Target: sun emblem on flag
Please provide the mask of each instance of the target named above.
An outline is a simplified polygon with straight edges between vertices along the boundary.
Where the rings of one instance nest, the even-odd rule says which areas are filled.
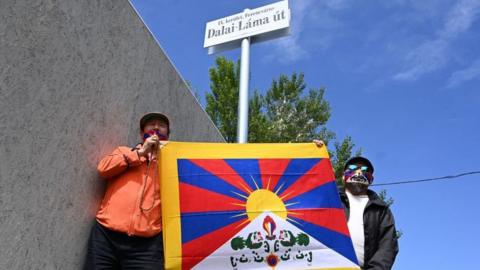
[[[250,222],[256,218],[262,213],[267,212],[271,212],[282,218],[290,221],[291,222],[297,222],[287,216],[290,215],[295,215],[294,210],[290,211],[287,211],[287,207],[297,203],[293,202],[285,204],[284,199],[289,195],[288,193],[279,198],[278,193],[282,188],[282,186],[277,187],[277,190],[270,190],[271,180],[271,176],[268,180],[265,188],[260,188],[257,182],[252,175],[249,176],[254,184],[255,189],[253,190],[246,186],[242,185],[246,195],[233,191],[232,192],[245,200],[245,203],[231,203],[245,208],[245,212],[239,214],[235,216],[247,216],[247,219],[243,222],[247,223]],[[264,229],[267,233],[267,239],[273,236],[273,232],[276,227],[274,220],[270,218],[262,224]]]

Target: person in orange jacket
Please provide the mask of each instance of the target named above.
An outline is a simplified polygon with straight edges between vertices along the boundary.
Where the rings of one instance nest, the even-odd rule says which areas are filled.
[[[86,263],[83,269],[163,269],[163,243],[162,236],[160,186],[157,165],[157,153],[165,145],[170,133],[170,121],[163,113],[152,112],[144,115],[140,121],[140,132],[143,142],[138,144],[133,148],[122,146],[118,147],[110,154],[104,157],[99,163],[97,168],[100,176],[107,180],[107,188],[90,235],[88,246]]]

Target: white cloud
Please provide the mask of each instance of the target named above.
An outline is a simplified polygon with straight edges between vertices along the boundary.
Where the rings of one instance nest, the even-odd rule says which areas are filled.
[[[463,0],[458,3],[448,15],[446,19],[445,25],[443,30],[440,35],[446,39],[450,38],[454,38],[457,34],[462,33],[469,29],[471,25],[475,20],[477,15],[480,11],[480,0]]]
[[[438,39],[432,41],[426,42],[421,45],[417,48],[411,52],[407,54],[407,62],[414,63],[412,68],[395,75],[393,79],[400,80],[413,80],[417,78],[422,74],[435,70],[446,65],[447,61],[448,47],[448,42],[442,39]]]
[[[280,39],[274,43],[273,43],[276,48],[276,51],[281,53],[281,57],[277,58],[282,62],[292,62],[304,57],[308,55],[307,51],[300,45],[299,40],[301,34],[304,29],[304,24],[305,18],[309,8],[314,2],[310,0],[305,0],[303,1],[298,1],[292,2],[291,7],[290,5],[292,15],[291,18],[290,36]]]
[[[480,59],[477,59],[471,66],[463,70],[460,70],[455,72],[450,76],[449,81],[447,86],[448,88],[452,88],[456,87],[465,82],[471,80],[475,78],[480,78]]]
[[[406,59],[408,68],[394,75],[393,78],[397,80],[415,80],[425,74],[439,69],[445,66],[448,62],[450,58],[450,44],[458,35],[467,31],[475,20],[480,10],[480,0],[461,0],[453,7],[444,20],[443,28],[439,31],[434,39],[425,42],[421,44],[407,55]]]
[[[310,53],[310,48],[305,44],[314,43],[316,49],[321,48],[326,48],[330,44],[330,40],[333,35],[327,28],[334,28],[338,26],[338,21],[328,14],[331,12],[347,8],[348,1],[344,0],[325,0],[320,2],[312,0],[299,0],[297,1],[290,1],[291,19],[290,35],[271,43],[273,50],[271,54],[266,57],[269,59],[274,59],[283,63],[290,63],[308,57]],[[328,30],[323,34],[318,32],[314,35],[303,35],[307,27],[310,28],[323,28]]]

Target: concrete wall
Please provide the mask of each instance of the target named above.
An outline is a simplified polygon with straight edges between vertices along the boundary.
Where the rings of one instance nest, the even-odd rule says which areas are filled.
[[[131,145],[138,141],[138,119],[145,111],[165,111],[171,117],[173,132],[171,139],[181,141],[223,141],[222,137],[201,108],[172,65],[134,11],[127,0],[40,0],[36,1],[18,0],[1,0],[0,5],[0,249],[0,269],[78,269],[82,267],[88,234],[103,190],[103,182],[98,179],[95,169],[98,159],[118,145]]]

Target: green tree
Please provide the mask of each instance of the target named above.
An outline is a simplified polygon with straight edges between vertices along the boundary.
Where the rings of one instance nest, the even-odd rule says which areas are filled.
[[[335,140],[335,134],[325,127],[330,117],[331,109],[328,102],[324,98],[325,88],[311,89],[305,94],[306,85],[303,74],[294,73],[289,77],[285,75],[280,75],[278,80],[274,80],[264,96],[256,89],[249,101],[249,142],[310,142],[314,139],[320,138],[326,142]],[[219,129],[227,142],[235,142],[236,138],[239,85],[239,61],[235,63],[223,57],[218,57],[215,62],[215,66],[209,69],[211,92],[206,94],[206,111]],[[341,142],[335,142],[335,149],[330,154],[337,178],[341,175],[344,163],[351,155],[354,144],[351,138],[347,137]]]
[[[290,78],[281,74],[278,80],[273,80],[271,87],[267,92],[264,100],[265,114],[267,118],[268,126],[270,133],[267,142],[304,142],[319,138],[326,140],[333,138],[333,133],[328,131],[325,126],[330,116],[330,107],[327,101],[323,98],[325,90],[323,88],[317,89],[311,89],[305,96],[304,91],[306,87],[304,80],[304,75],[293,73]]]
[[[219,129],[227,142],[235,142],[237,129],[237,113],[239,89],[239,62],[237,65],[223,57],[218,57],[216,60],[216,67],[209,70],[210,80],[210,85],[211,93],[206,93],[206,103],[207,101],[206,111]]]
[[[385,202],[388,206],[390,206],[394,203],[394,199],[392,197],[388,197],[387,193],[385,189],[382,189],[378,194],[381,200]]]
[[[270,135],[269,122],[263,111],[263,96],[256,90],[255,90],[249,102],[249,123],[248,138],[250,142],[265,142],[269,141]]]

